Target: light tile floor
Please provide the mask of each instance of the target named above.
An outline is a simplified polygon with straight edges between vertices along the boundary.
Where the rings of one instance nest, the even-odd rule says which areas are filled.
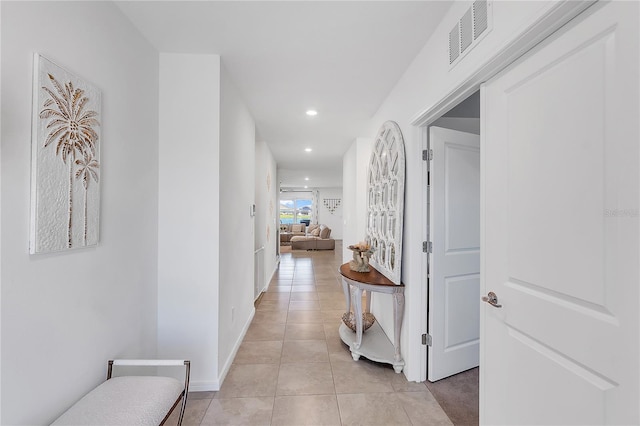
[[[190,392],[183,425],[452,425],[451,421],[424,384],[408,382],[403,374],[396,374],[390,365],[373,363],[363,358],[356,362],[352,360],[348,348],[340,339],[338,329],[344,309],[344,299],[337,269],[341,262],[342,248],[338,244],[335,251],[297,251],[282,253],[279,268],[258,306],[252,323],[239,349],[233,364],[219,392]],[[177,409],[166,424],[177,424]]]

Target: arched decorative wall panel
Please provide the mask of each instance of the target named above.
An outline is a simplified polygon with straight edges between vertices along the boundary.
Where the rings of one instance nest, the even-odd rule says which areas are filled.
[[[394,121],[386,121],[378,132],[374,143],[368,171],[367,218],[366,241],[375,249],[370,261],[376,269],[396,284],[401,284],[401,267],[403,224],[404,190],[405,172],[405,155],[403,138],[399,127]]]

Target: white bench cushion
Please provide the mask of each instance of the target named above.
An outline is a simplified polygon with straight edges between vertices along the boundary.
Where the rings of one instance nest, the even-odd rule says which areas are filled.
[[[124,376],[110,379],[104,382],[86,395],[59,417],[52,425],[141,425],[158,426],[162,421],[181,393],[184,389],[184,384],[174,378],[150,376]]]

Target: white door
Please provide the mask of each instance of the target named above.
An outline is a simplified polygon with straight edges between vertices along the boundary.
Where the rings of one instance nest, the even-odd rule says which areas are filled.
[[[429,208],[429,238],[433,246],[429,258],[429,297],[428,332],[433,342],[428,348],[427,377],[432,382],[479,365],[479,313],[480,281],[480,139],[478,135],[437,127],[429,127],[429,144],[433,154],[429,166],[430,173]]]
[[[480,424],[562,424],[639,424],[639,240],[639,167],[638,2],[613,2],[595,4],[481,88],[482,120],[482,243],[481,247],[482,293],[495,292],[500,308],[481,302]]]

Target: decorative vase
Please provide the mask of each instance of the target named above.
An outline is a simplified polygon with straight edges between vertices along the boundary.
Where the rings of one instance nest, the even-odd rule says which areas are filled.
[[[373,252],[369,249],[364,250],[357,246],[348,246],[349,249],[353,251],[353,260],[349,264],[350,270],[357,272],[370,272],[369,263],[369,259]]]

